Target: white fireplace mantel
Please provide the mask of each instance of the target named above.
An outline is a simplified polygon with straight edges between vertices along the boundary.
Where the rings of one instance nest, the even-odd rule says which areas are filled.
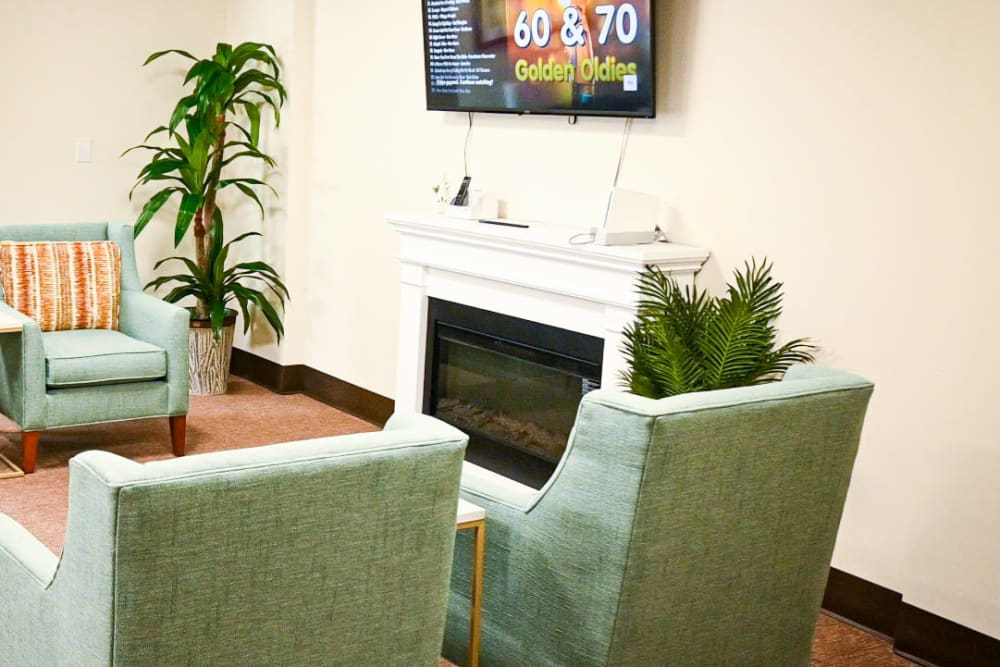
[[[420,412],[423,404],[424,368],[427,339],[427,298],[438,298],[595,336],[604,340],[602,387],[616,387],[625,364],[621,351],[623,327],[635,318],[637,297],[635,287],[637,274],[647,265],[655,265],[674,276],[681,285],[690,284],[709,254],[703,249],[667,243],[620,246],[602,246],[580,243],[585,238],[573,227],[532,223],[529,228],[498,226],[471,220],[389,213],[385,220],[400,233],[401,286],[396,408],[399,412]]]

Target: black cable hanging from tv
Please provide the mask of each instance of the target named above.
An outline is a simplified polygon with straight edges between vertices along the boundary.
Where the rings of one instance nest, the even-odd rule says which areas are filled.
[[[469,177],[469,148],[473,126],[473,114],[470,110],[468,113],[468,128],[464,148],[464,176]]]

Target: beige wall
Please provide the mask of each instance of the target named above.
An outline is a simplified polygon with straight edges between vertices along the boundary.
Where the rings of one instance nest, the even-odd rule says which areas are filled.
[[[266,211],[263,220],[257,207],[243,197],[237,208],[227,208],[227,238],[242,231],[260,231],[264,236],[244,241],[240,259],[262,258],[272,264],[282,277],[292,296],[284,313],[285,338],[280,345],[262,317],[256,316],[249,334],[237,329],[235,345],[284,365],[305,363],[310,331],[308,262],[310,254],[310,195],[313,65],[313,2],[300,0],[226,0],[228,18],[222,38],[233,44],[250,40],[274,45],[282,67],[281,77],[289,96],[283,109],[280,128],[275,130],[270,120],[262,124],[261,147],[278,162],[278,169],[246,174],[267,180],[279,192],[277,198],[264,189],[259,190]]]
[[[304,360],[293,352],[305,349],[308,330],[306,262],[294,259],[310,246],[303,242],[308,201],[304,194],[307,178],[291,182],[291,175],[308,170],[309,139],[303,137],[312,116],[308,87],[313,63],[309,39],[295,39],[297,29],[308,38],[312,30],[296,26],[297,12],[311,4],[241,0],[138,3],[114,0],[81,3],[68,0],[22,3],[0,0],[0,40],[15,57],[0,73],[0,89],[11,102],[0,105],[0,127],[4,128],[0,169],[6,220],[30,223],[99,220],[134,221],[151,188],[137,190],[134,202],[127,195],[148,154],[138,151],[120,158],[121,151],[140,142],[151,129],[166,122],[181,92],[181,81],[190,61],[170,56],[143,68],[142,64],[152,51],[180,47],[202,57],[212,53],[217,40],[267,39],[281,51],[290,88],[299,83],[293,73],[303,71],[298,102],[287,107],[282,134],[263,130],[265,149],[278,160],[282,170],[269,176],[281,193],[279,198],[265,196],[267,216],[263,224],[254,205],[227,209],[227,237],[246,230],[266,231],[264,239],[251,239],[237,247],[248,256],[263,257],[279,269],[303,307],[290,306],[285,325],[290,345],[279,347],[262,320],[256,321],[249,335],[237,334],[238,345],[285,364],[300,363]],[[139,266],[143,279],[152,278],[154,261],[172,253],[172,223],[169,212],[150,225],[137,241]],[[92,162],[78,164],[73,156],[76,138],[92,139]]]
[[[226,21],[224,6],[190,0],[144,3],[119,0],[19,2],[0,0],[0,41],[9,57],[0,72],[0,89],[4,98],[0,108],[0,190],[3,194],[4,221],[31,223],[100,220],[134,221],[142,201],[128,202],[128,192],[145,158],[140,151],[120,159],[123,150],[142,141],[151,129],[166,122],[177,97],[177,76],[184,71],[179,64],[142,68],[148,54],[167,47],[203,51],[213,46],[217,27]],[[148,278],[153,262],[171,249],[169,224],[152,225],[137,242],[141,274]],[[76,138],[90,138],[94,144],[91,163],[76,163],[73,156]]]
[[[745,258],[768,256],[786,287],[784,331],[814,337],[823,346],[822,363],[867,375],[877,382],[834,559],[834,566],[902,592],[910,603],[1000,638],[1000,493],[1000,444],[994,378],[1000,374],[1000,355],[988,342],[998,323],[991,257],[1000,240],[999,41],[1000,5],[986,0],[847,2],[677,0],[659,3],[659,117],[634,123],[621,185],[659,194],[668,205],[671,238],[712,250],[699,284],[717,289]],[[300,0],[200,3],[17,3],[0,0],[0,35],[18,66],[0,69],[0,88],[16,102],[0,105],[0,126],[5,128],[0,174],[8,218],[31,221],[129,217],[126,193],[139,163],[115,157],[156,123],[177,82],[138,68],[146,53],[163,45],[208,49],[219,34],[201,21],[206,12],[224,22],[232,40],[263,35],[283,45],[291,96],[288,121],[275,141],[283,161],[281,202],[274,205],[275,232],[265,249],[285,270],[294,290],[288,340],[279,349],[266,339],[240,343],[284,363],[301,363],[390,397],[394,391],[398,296],[397,238],[381,218],[386,210],[427,211],[431,186],[443,172],[460,177],[466,117],[424,110],[419,3],[352,3],[349,20],[340,3]],[[470,164],[476,184],[500,195],[510,216],[589,225],[614,173],[623,121],[585,118],[572,127],[560,118],[477,115]],[[74,136],[95,137],[95,162],[87,166],[71,162]],[[157,240],[144,238],[141,250],[151,257]]]

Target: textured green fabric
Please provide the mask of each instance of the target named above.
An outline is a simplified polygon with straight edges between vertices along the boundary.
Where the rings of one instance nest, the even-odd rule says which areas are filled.
[[[154,417],[168,417],[166,410],[169,389],[166,383],[161,381],[141,382],[50,390],[46,395],[46,417],[48,428],[55,428]]]
[[[29,242],[42,240],[55,242],[74,241],[95,241],[108,240],[108,222],[85,222],[87,223],[24,224],[0,225],[0,240],[8,240],[18,242]]]
[[[0,410],[25,430],[37,430],[146,417],[186,415],[188,408],[188,311],[142,293],[136,266],[132,226],[116,223],[78,223],[59,225],[0,225],[0,240],[31,241],[37,240],[70,241],[112,240],[120,245],[122,284],[119,330],[122,334],[162,349],[166,356],[166,378],[153,382],[146,381],[150,373],[149,358],[142,355],[130,357],[138,366],[126,368],[128,359],[119,359],[113,374],[123,378],[131,375],[141,381],[121,385],[125,390],[108,385],[89,387],[64,387],[90,375],[99,378],[106,368],[80,368],[83,364],[63,359],[55,370],[63,388],[52,387],[46,392],[47,372],[45,339],[35,323],[2,303],[0,309],[26,322],[23,333],[0,334]]]
[[[560,467],[545,488],[535,492],[467,464],[461,495],[487,509],[487,540],[481,661],[482,666],[782,665],[808,665],[813,633],[872,384],[862,378],[826,369],[794,367],[781,383],[679,396],[656,401],[602,389],[584,397]],[[450,659],[464,661],[468,634],[470,540],[464,534],[457,541],[444,654]]]
[[[157,346],[130,337],[120,332],[106,329],[63,330],[42,333],[46,362],[46,386],[56,388],[155,380],[166,376],[166,352]]]
[[[70,508],[64,552],[56,568],[53,556],[10,520],[0,516],[0,623],[5,637],[0,666],[35,667],[121,665],[314,665],[436,667],[444,628],[459,481],[466,435],[430,417],[391,424],[383,431],[138,464],[105,452],[87,452],[70,460]]]
[[[0,559],[0,578],[4,579],[17,576],[30,575],[40,586],[48,585],[54,575],[59,559],[25,528],[8,516],[0,513],[0,552],[6,553],[7,559]],[[1,568],[12,566],[11,570],[6,571]],[[17,574],[12,574],[15,569]]]
[[[26,430],[36,430],[45,427],[45,366],[41,330],[37,323],[5,303],[0,303],[0,310],[4,315],[22,322],[22,331],[0,334],[0,404],[0,410]]]
[[[167,361],[166,383],[169,389],[164,414],[171,415],[182,415],[188,412],[189,389],[188,346],[190,317],[187,310],[165,302],[152,296],[138,292],[123,290],[121,296],[121,309],[119,327],[121,332],[134,338],[154,345],[166,351]]]
[[[142,292],[143,287],[137,269],[134,242],[134,227],[128,224],[108,222],[106,231],[107,239],[119,244],[121,259],[121,290],[126,291]]]

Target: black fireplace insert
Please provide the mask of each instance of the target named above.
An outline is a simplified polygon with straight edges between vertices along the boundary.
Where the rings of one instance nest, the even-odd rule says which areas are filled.
[[[553,472],[564,451],[581,396],[600,386],[603,339],[465,305],[431,298],[429,303],[427,356],[423,410],[465,431],[470,437],[467,460],[539,489]]]

